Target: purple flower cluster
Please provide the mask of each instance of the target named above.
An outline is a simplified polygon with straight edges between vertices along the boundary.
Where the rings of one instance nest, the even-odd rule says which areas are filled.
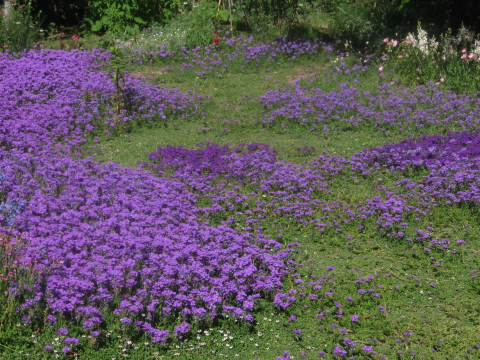
[[[180,339],[190,332],[190,324],[226,315],[252,322],[256,300],[268,293],[277,309],[287,308],[301,299],[312,301],[334,295],[333,266],[326,267],[328,274],[314,280],[298,274],[297,264],[291,255],[296,244],[284,242],[280,221],[297,221],[314,234],[339,233],[352,226],[360,230],[373,224],[382,234],[403,239],[409,230],[418,241],[428,241],[430,247],[448,248],[449,239],[430,239],[431,228],[417,229],[411,218],[424,216],[438,207],[464,203],[478,205],[480,146],[480,133],[450,133],[445,136],[427,136],[360,152],[348,159],[323,154],[307,166],[298,166],[277,160],[276,152],[267,145],[243,144],[235,148],[206,143],[195,150],[178,147],[161,147],[150,156],[150,166],[161,178],[141,168],[135,170],[110,163],[100,165],[75,153],[88,134],[106,127],[121,128],[141,115],[146,122],[152,116],[166,117],[169,112],[181,112],[185,115],[203,101],[202,96],[149,86],[130,76],[123,83],[126,97],[139,111],[125,114],[120,121],[109,106],[109,98],[116,91],[108,74],[100,70],[100,64],[109,58],[99,53],[32,51],[19,58],[0,53],[0,88],[6,94],[0,101],[0,195],[1,231],[24,235],[29,240],[18,251],[19,263],[33,267],[34,279],[32,286],[20,286],[14,281],[10,292],[22,300],[20,311],[29,312],[23,319],[27,324],[40,304],[48,304],[48,322],[55,328],[57,313],[75,319],[95,337],[109,312],[114,314],[122,325],[150,334],[153,342],[166,342],[171,330],[156,328],[165,318],[174,323],[173,334]],[[342,181],[342,177],[376,184],[377,193],[359,202],[345,202],[332,195],[333,186]],[[467,113],[467,102],[421,87],[415,94],[427,92],[416,100],[432,104],[425,94],[433,94],[442,110],[458,119]],[[414,106],[404,115],[414,121],[430,112],[415,106],[408,90],[401,106],[391,99],[390,109]],[[338,101],[320,96],[305,102],[305,109],[317,101],[336,105],[319,111],[336,117],[332,109],[343,106]],[[394,188],[377,184],[379,172],[388,172],[400,178]],[[354,281],[365,286],[377,279],[372,275],[362,276]],[[368,106],[362,116],[378,117],[383,113]],[[362,297],[380,298],[373,289],[357,291]],[[285,104],[304,94],[301,89],[285,97]],[[262,227],[266,223],[279,225],[268,233]],[[338,319],[345,315],[339,303],[335,302]],[[296,284],[290,289],[283,288],[285,278]],[[77,344],[78,338],[65,338],[65,345]],[[476,124],[476,113],[462,124]],[[54,329],[63,336],[70,332],[67,328]],[[363,346],[364,353],[376,353],[370,346]],[[420,171],[425,174],[420,182],[413,179]],[[344,356],[346,351],[337,345],[337,355]],[[356,343],[344,340],[344,345],[354,348]],[[294,328],[293,333],[299,338],[302,330]],[[350,319],[354,324],[360,317],[352,314]],[[338,332],[344,335],[349,331],[341,327]],[[354,298],[346,297],[347,305]],[[464,246],[460,239],[456,246]]]
[[[183,119],[195,113],[204,100],[204,96],[191,93],[182,94],[178,89],[167,89],[145,83],[140,79],[127,75],[121,82],[124,99],[133,109],[132,111],[123,110],[118,116],[112,107],[112,102],[115,92],[115,86],[109,73],[101,70],[110,59],[109,53],[101,53],[98,49],[92,52],[39,50],[26,53],[19,58],[5,53],[0,54],[1,91],[0,106],[2,110],[0,140],[0,144],[8,149],[17,149],[32,153],[39,151],[47,146],[53,148],[62,142],[63,151],[85,142],[87,133],[105,132],[109,134],[118,130],[128,130],[134,123],[143,122],[163,121],[171,114],[182,115]]]
[[[175,336],[179,338],[180,339],[182,339],[184,334],[188,334],[186,333],[190,332],[190,323],[189,325],[186,321],[175,328],[174,331]]]
[[[114,86],[107,73],[99,71],[99,64],[109,59],[100,53],[42,51],[31,51],[19,58],[0,53],[0,87],[4,95],[1,100],[0,158],[2,203],[12,205],[16,200],[24,205],[11,221],[14,232],[25,235],[29,240],[19,251],[20,264],[33,264],[34,285],[15,288],[17,282],[12,282],[11,293],[22,298],[21,311],[33,311],[42,303],[48,303],[49,322],[55,324],[55,312],[74,318],[93,333],[104,321],[104,311],[113,312],[125,326],[132,326],[151,335],[154,342],[166,341],[169,331],[155,328],[160,318],[185,319],[176,334],[185,333],[189,321],[212,319],[221,314],[250,318],[256,298],[265,292],[275,292],[283,285],[281,280],[287,273],[284,263],[291,249],[282,250],[282,245],[262,235],[255,236],[250,232],[239,232],[227,226],[211,226],[204,220],[203,211],[196,206],[194,195],[179,181],[155,177],[147,172],[125,168],[110,163],[103,165],[79,157],[75,152],[86,139],[86,134],[96,130],[104,108],[108,109],[109,97],[113,94]],[[194,94],[182,95],[175,90],[162,90],[127,77],[125,90],[140,112],[165,111],[165,103],[177,112],[195,100]],[[59,328],[58,334],[68,335],[68,328]],[[13,231],[3,227],[4,232]]]
[[[262,116],[261,121],[265,124],[284,119],[310,127],[310,131],[328,132],[328,128],[354,129],[361,126],[383,132],[392,131],[406,133],[421,133],[431,129],[442,131],[453,131],[457,129],[465,131],[480,130],[480,110],[478,98],[462,95],[457,95],[450,92],[443,92],[434,85],[416,87],[411,89],[402,87],[388,82],[371,91],[359,91],[355,84],[348,81],[342,83],[334,90],[323,90],[318,80],[310,80],[306,86],[301,86],[298,81],[286,88],[268,91],[255,100],[264,107],[266,113]],[[352,72],[349,77],[353,77],[369,68],[357,64],[352,67]]]
[[[175,60],[180,64],[176,69],[183,72],[195,70],[196,74],[203,77],[212,72],[221,72],[236,65],[241,68],[258,66],[260,62],[275,63],[286,58],[287,61],[293,61],[298,57],[318,54],[321,46],[325,46],[331,51],[331,47],[317,39],[313,41],[308,41],[301,39],[294,40],[289,38],[281,37],[272,42],[258,42],[253,35],[247,36],[241,36],[229,38],[224,37],[221,41],[221,45],[212,44],[205,47],[197,47],[188,51],[184,46],[181,51],[169,50],[167,44],[158,45],[154,48],[131,50],[129,45],[116,45],[125,53],[133,53],[136,57],[135,62],[147,62],[166,61],[170,64]]]
[[[379,231],[390,237],[406,238],[407,230],[414,235],[416,240],[448,248],[449,239],[430,239],[430,228],[423,230],[415,227],[409,218],[425,216],[440,205],[449,206],[455,203],[478,203],[478,153],[480,138],[478,133],[450,133],[445,136],[427,136],[360,152],[349,159],[322,155],[307,167],[298,166],[278,161],[274,151],[267,146],[258,144],[242,145],[235,149],[208,144],[203,148],[195,150],[171,147],[160,148],[150,156],[156,169],[161,172],[168,168],[174,169],[173,176],[191,187],[208,205],[201,210],[210,217],[220,216],[224,225],[241,226],[248,231],[256,227],[261,230],[264,219],[292,218],[320,233],[341,232],[343,227],[356,226],[361,230],[372,220]],[[343,176],[349,176],[352,180],[377,182],[378,173],[385,170],[402,175],[395,188],[386,188],[378,184],[378,194],[367,197],[363,202],[351,204],[336,200],[328,200],[333,185]],[[429,173],[418,183],[409,179],[411,173],[425,168]],[[371,275],[356,280],[359,284],[370,281],[375,278]],[[253,187],[258,190],[252,192],[244,189]],[[279,227],[277,237],[281,239],[282,233]],[[300,285],[303,281],[296,277],[295,282]]]

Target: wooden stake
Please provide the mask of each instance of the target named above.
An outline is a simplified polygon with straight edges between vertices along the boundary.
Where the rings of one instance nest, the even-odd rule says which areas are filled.
[[[222,0],[219,0],[218,3],[218,5],[216,17],[217,18],[219,14],[220,7]]]
[[[229,0],[229,11],[230,19],[231,33],[233,33],[233,29],[232,14],[231,8],[232,6],[232,0]]]

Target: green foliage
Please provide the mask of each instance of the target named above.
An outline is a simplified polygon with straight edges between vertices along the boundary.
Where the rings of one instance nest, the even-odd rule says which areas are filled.
[[[480,47],[480,40],[476,40],[474,33],[463,27],[458,30],[457,35],[453,36],[450,28],[446,33],[441,35],[440,41],[436,41],[435,37],[429,38],[427,33],[418,23],[417,38],[412,33],[402,43],[392,39],[385,42],[387,57],[391,59],[406,83],[417,85],[424,85],[433,82],[457,93],[472,93],[480,90]]]
[[[237,12],[243,13],[248,24],[254,29],[262,22],[266,21],[276,25],[281,31],[288,28],[296,19],[299,14],[307,3],[307,1],[297,0],[291,0],[287,1],[283,0],[245,0],[242,2],[238,2],[237,7]]]
[[[205,46],[211,43],[214,29],[214,25],[216,21],[216,11],[217,7],[215,3],[205,2],[199,4],[194,10],[186,14],[178,21],[178,27],[185,32],[185,47],[188,49],[194,48],[198,46]],[[221,10],[219,14],[220,17]]]
[[[337,2],[335,7],[331,8],[333,23],[331,27],[335,36],[343,40],[348,40],[354,48],[358,48],[370,44],[369,47],[383,37],[397,35],[401,36],[405,35],[412,30],[416,22],[415,15],[408,9],[404,8],[402,0],[380,0],[375,2],[371,1],[356,2],[355,3],[348,1]]]
[[[140,34],[120,43],[127,59],[132,60],[141,57],[149,51],[157,51],[157,46],[165,45],[169,51],[180,51],[184,48],[191,49],[199,46],[203,47],[212,43],[213,38],[214,27],[217,6],[213,3],[201,3],[192,11],[187,12],[171,23],[164,26],[156,23],[146,29]]]
[[[349,40],[355,48],[366,44],[374,39],[378,38],[378,29],[375,23],[370,19],[371,10],[367,7],[353,6],[355,7],[347,6],[338,6],[336,12],[332,15],[333,19],[332,30],[338,38]]]
[[[0,43],[1,51],[9,50],[11,52],[19,52],[32,46],[37,38],[39,37],[39,30],[38,26],[39,14],[35,17],[32,13],[31,1],[30,1],[25,4],[16,3],[12,4],[10,17],[6,20],[3,14],[0,18]]]
[[[164,23],[170,22],[174,17],[180,4],[180,0],[130,0],[121,2],[114,0],[94,0],[88,7],[86,20],[90,26],[90,30],[94,32],[111,32],[128,34],[132,35],[138,33],[141,29],[158,21]]]

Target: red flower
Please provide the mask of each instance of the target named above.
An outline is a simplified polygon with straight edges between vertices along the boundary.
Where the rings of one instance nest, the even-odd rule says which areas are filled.
[[[76,36],[74,35],[70,38],[73,38],[71,39],[75,41],[81,38],[79,37],[81,36]]]
[[[214,36],[217,36],[218,34],[217,30],[216,32],[215,30],[213,33]]]
[[[18,7],[21,8],[22,8],[26,6],[27,5],[23,4]]]
[[[217,37],[212,41],[216,44],[219,44],[220,43],[220,39],[221,38]]]

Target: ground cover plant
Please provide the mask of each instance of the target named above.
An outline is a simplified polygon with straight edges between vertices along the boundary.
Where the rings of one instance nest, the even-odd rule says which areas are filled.
[[[151,54],[123,45],[113,51],[53,51],[39,47],[17,54],[0,54],[1,91],[0,206],[1,237],[0,346],[4,358],[139,358],[228,358],[271,359],[322,358],[387,359],[478,357],[478,205],[480,132],[477,95],[452,92],[443,82],[412,86],[384,56],[359,58],[316,40],[280,38],[270,42],[258,35],[229,37],[216,33],[210,46],[176,51],[162,46]]]

